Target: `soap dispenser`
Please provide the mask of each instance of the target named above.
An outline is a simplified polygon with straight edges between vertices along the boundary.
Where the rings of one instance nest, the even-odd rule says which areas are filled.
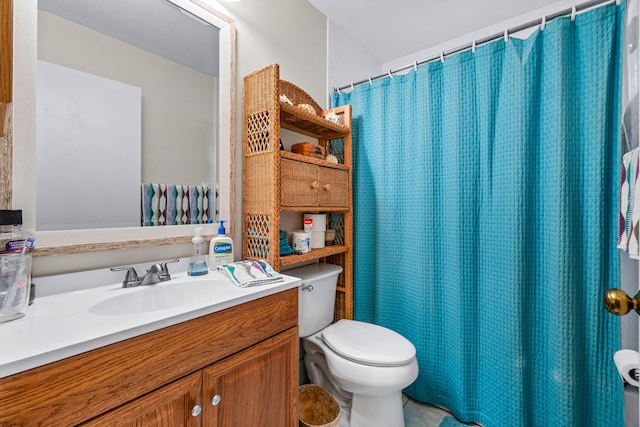
[[[201,237],[202,227],[197,227],[194,231],[194,236],[192,239],[192,253],[188,267],[188,276],[196,276],[208,274],[207,264],[205,259],[204,242],[203,238]]]
[[[213,238],[210,243],[209,258],[209,268],[212,270],[216,270],[219,265],[229,264],[234,262],[233,245],[233,240],[229,237],[225,235],[226,231],[224,226],[225,220],[220,220],[220,225],[218,231],[218,236]]]

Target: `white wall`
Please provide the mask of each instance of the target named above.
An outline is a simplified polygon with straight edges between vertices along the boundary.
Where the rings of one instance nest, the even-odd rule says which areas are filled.
[[[242,125],[242,96],[243,76],[273,63],[280,64],[280,78],[296,85],[304,90],[323,108],[328,108],[327,97],[327,19],[307,1],[277,0],[244,0],[238,3],[224,3],[229,16],[235,19],[237,24],[238,56],[236,96],[237,100],[236,115],[236,151],[235,155],[236,185],[236,221],[235,225],[236,235],[234,239],[236,257],[240,256],[242,249],[241,231],[242,227]],[[285,130],[281,135],[285,143],[294,141],[296,135]],[[288,220],[286,215],[283,220]]]
[[[346,85],[352,82],[359,81],[365,79],[369,76],[379,75],[382,65],[379,61],[375,60],[368,50],[337,25],[330,21],[328,33],[329,57],[329,89]]]
[[[236,98],[235,185],[235,255],[237,259],[241,258],[242,190],[242,124],[240,120],[242,109],[242,80],[245,75],[272,63],[280,64],[281,78],[289,81],[304,89],[322,106],[326,107],[327,83],[327,41],[326,18],[306,1],[278,0],[247,0],[237,3],[227,3],[223,6],[212,0],[200,0],[212,5],[236,21],[237,37]],[[35,257],[33,265],[34,277],[66,272],[79,271],[177,257],[185,257],[190,255],[190,244],[169,246],[45,257]]]
[[[569,0],[562,0],[547,6],[505,21],[497,22],[480,30],[467,33],[462,36],[437,45],[432,45],[429,40],[425,40],[423,49],[408,55],[402,56],[390,61],[376,65],[374,61],[367,57],[366,50],[344,31],[331,22],[329,28],[329,77],[330,87],[343,87],[349,85],[353,81],[361,81],[366,79],[370,76],[385,74],[391,69],[396,69],[412,64],[416,61],[422,61],[439,55],[441,51],[448,51],[466,45],[470,45],[473,40],[478,40],[495,34],[502,33],[507,28],[512,28],[571,7],[577,2]],[[517,37],[526,37],[527,32],[523,32]],[[345,62],[349,66],[344,66]]]
[[[425,49],[406,56],[400,57],[392,61],[382,64],[381,73],[385,73],[390,69],[395,69],[419,61],[437,56],[442,51],[446,51],[454,49],[461,46],[469,45],[473,40],[477,40],[497,34],[503,33],[505,29],[513,28],[526,23],[537,20],[545,16],[570,8],[576,4],[576,1],[567,0],[563,0],[521,15],[505,21],[498,22],[478,31],[470,32],[460,37],[438,45],[432,46],[425,45]],[[515,35],[516,37],[526,38],[536,27]]]

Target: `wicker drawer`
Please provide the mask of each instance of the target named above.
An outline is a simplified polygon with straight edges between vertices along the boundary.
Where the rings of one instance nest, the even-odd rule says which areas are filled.
[[[281,159],[281,206],[286,207],[349,208],[348,187],[348,171],[320,166],[288,159]]]
[[[318,195],[320,207],[343,207],[348,208],[349,205],[348,200],[348,171],[322,167],[318,167],[318,173],[320,186]]]

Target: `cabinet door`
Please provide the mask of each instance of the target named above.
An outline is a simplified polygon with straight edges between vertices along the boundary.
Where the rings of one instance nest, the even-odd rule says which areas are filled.
[[[201,402],[200,396],[202,381],[202,372],[197,372],[149,393],[126,404],[80,425],[96,427],[102,426],[107,427],[117,426],[122,427],[174,427],[179,426],[198,427],[202,425]]]
[[[319,207],[342,207],[348,210],[349,206],[349,192],[348,172],[345,170],[341,170],[323,167],[319,167]]]
[[[318,203],[318,192],[319,187],[317,167],[315,165],[288,159],[281,159],[281,205],[288,207],[315,207]]]
[[[203,397],[205,404],[203,426],[208,427],[293,427],[298,425],[297,416],[298,364],[298,328],[295,327],[203,370]]]

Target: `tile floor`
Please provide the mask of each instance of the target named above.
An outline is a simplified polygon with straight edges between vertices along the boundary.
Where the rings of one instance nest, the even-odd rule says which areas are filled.
[[[405,427],[438,427],[448,412],[431,405],[415,401],[403,395],[404,409]]]
[[[403,395],[405,427],[438,427],[444,418],[448,415],[453,417],[449,412],[432,405],[415,401]],[[478,426],[478,424],[471,424],[471,426]]]

